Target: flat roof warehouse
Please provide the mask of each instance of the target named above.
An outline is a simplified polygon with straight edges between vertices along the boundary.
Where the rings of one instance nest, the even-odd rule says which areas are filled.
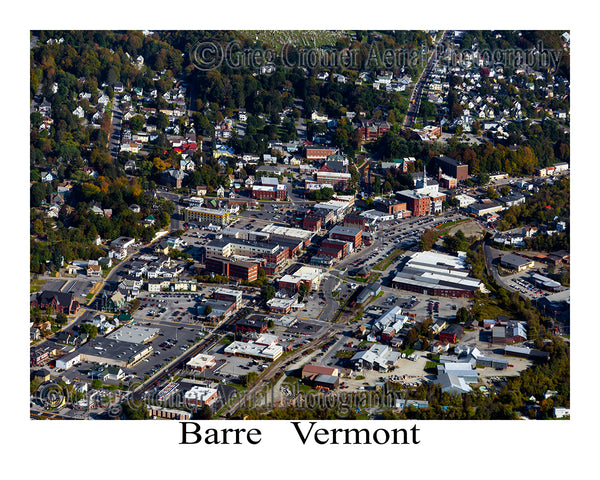
[[[410,260],[398,271],[392,281],[392,287],[423,293],[429,293],[441,296],[463,296],[472,297],[477,290],[484,290],[483,283],[479,280],[469,276],[470,272],[465,266],[466,255],[461,252],[458,257],[432,252],[417,252],[411,256]]]

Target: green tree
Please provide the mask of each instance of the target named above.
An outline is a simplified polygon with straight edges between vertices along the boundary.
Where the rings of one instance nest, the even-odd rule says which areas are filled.
[[[102,388],[103,386],[103,384],[101,380],[99,379],[95,379],[91,382],[91,386],[92,388],[97,390]]]
[[[30,121],[34,129],[38,129],[41,124],[43,123],[43,118],[44,118],[42,114],[38,112],[32,112],[30,115]]]
[[[247,387],[253,383],[258,377],[258,373],[253,371],[252,371],[247,374],[243,376],[240,377],[241,384],[245,387]]]
[[[482,186],[489,184],[490,178],[489,174],[485,173],[480,173],[478,176],[478,184]]]
[[[96,326],[90,323],[82,323],[80,327],[80,331],[88,334],[90,340],[97,336],[98,330]]]
[[[207,420],[211,419],[212,415],[212,413],[211,409],[209,405],[204,404],[203,406],[194,413],[193,418],[199,420]]]
[[[144,127],[145,123],[145,119],[144,117],[140,115],[135,115],[137,116],[132,117],[129,122],[131,130],[135,133],[142,129]]]
[[[498,192],[497,192],[493,186],[489,186],[487,190],[487,197],[493,200],[498,198],[499,196]]]
[[[43,234],[44,232],[44,227],[43,223],[41,219],[36,219],[33,224],[33,233],[38,236]]]
[[[432,229],[427,229],[423,233],[419,242],[419,247],[424,251],[430,250],[439,238],[439,234],[436,230]]]
[[[426,123],[428,118],[429,119],[435,118],[435,117],[437,113],[437,107],[431,102],[426,100],[421,103],[420,108],[420,113],[423,118],[424,123]]]
[[[468,310],[464,307],[462,307],[457,310],[456,317],[457,324],[458,323],[464,323],[468,321],[469,315]]]
[[[163,130],[167,127],[169,126],[169,120],[166,114],[159,112],[156,121],[156,125],[159,130]]]
[[[141,304],[141,300],[139,298],[135,298],[130,304],[129,313],[133,313],[135,311],[139,308]]]
[[[143,402],[138,405],[135,405],[131,402],[127,401],[122,404],[123,408],[123,412],[128,419],[135,420],[144,420],[149,418],[149,414],[148,410],[146,406]]]
[[[303,282],[301,282],[298,288],[299,299],[300,303],[306,297],[308,293],[308,289],[307,285]]]
[[[30,203],[32,207],[39,207],[46,198],[47,193],[45,185],[41,182],[37,182],[32,185],[30,192]]]
[[[273,298],[274,298],[276,292],[274,287],[271,285],[264,285],[261,289],[261,293],[264,300],[267,301]]]

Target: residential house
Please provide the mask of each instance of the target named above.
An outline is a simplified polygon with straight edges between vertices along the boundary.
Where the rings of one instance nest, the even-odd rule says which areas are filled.
[[[124,296],[118,291],[108,297],[106,307],[107,311],[117,311],[125,304],[126,300]]]
[[[162,172],[161,181],[164,185],[169,186],[176,188],[181,188],[183,180],[187,174],[185,172],[172,168]]]
[[[99,262],[94,260],[90,260],[88,264],[87,270],[86,272],[88,277],[92,277],[99,278],[102,276],[102,267],[97,263]]]

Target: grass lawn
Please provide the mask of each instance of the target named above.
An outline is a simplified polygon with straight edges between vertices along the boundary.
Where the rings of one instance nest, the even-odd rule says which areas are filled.
[[[228,335],[224,337],[219,341],[219,344],[228,345],[232,343],[233,343],[234,340],[232,335]]]
[[[373,267],[373,270],[384,271],[386,270],[397,257],[405,252],[405,250],[399,249],[395,249],[390,255],[381,261]]]
[[[376,282],[377,280],[381,275],[381,273],[375,273],[377,274],[373,274],[366,278],[356,277],[348,277],[349,280],[353,282],[362,283],[369,283]]]
[[[450,229],[456,225],[467,222],[471,221],[471,219],[460,219],[462,220],[458,220],[447,222],[443,224],[436,228],[440,231],[439,232],[440,236],[446,235]]]
[[[291,376],[288,376],[283,382],[282,386],[286,386],[293,392],[299,392],[308,393],[314,390],[311,387],[301,382],[299,378]]]
[[[484,296],[477,299],[474,306],[472,313],[480,312],[481,318],[486,319],[493,319],[497,317],[497,315],[503,315],[511,317],[514,313],[510,312],[498,305],[498,300],[489,296]]]

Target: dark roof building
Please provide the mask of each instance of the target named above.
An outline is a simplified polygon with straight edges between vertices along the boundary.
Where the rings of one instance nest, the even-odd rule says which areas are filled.
[[[325,389],[332,390],[338,387],[339,383],[339,377],[330,375],[319,374],[312,380],[312,384],[316,387]]]
[[[445,155],[441,155],[433,158],[434,161],[442,171],[445,174],[455,178],[459,181],[463,181],[468,179],[468,165],[461,162],[453,158],[449,157]]]
[[[247,332],[266,333],[268,326],[268,322],[266,321],[255,318],[240,318],[235,324],[235,331]]]
[[[516,270],[520,272],[526,269],[534,266],[534,262],[530,259],[514,254],[508,254],[501,257],[500,261],[501,265],[507,268]]]
[[[446,341],[450,343],[454,343],[461,338],[464,332],[462,327],[457,324],[451,324],[444,330],[440,333],[439,338],[442,341]]]
[[[41,309],[52,308],[58,313],[71,314],[76,314],[80,308],[79,302],[75,301],[72,293],[61,292],[57,291],[48,291],[40,291],[29,304],[33,307],[37,307]]]
[[[377,295],[381,292],[381,284],[377,283],[373,283],[364,287],[362,291],[358,295],[356,300],[357,304],[361,304],[365,303],[368,299]]]

